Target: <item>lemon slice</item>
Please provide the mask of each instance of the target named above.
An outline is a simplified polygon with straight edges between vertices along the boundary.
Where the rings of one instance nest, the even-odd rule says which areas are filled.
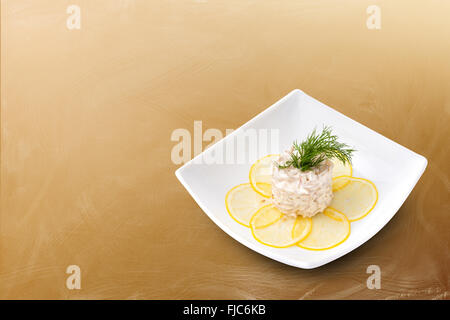
[[[308,218],[300,217],[301,216],[297,217],[296,221],[292,230],[292,237],[294,238],[298,238],[305,239],[310,233],[312,229],[312,218]]]
[[[252,222],[254,227],[257,228],[263,228],[267,227],[281,219],[283,215],[283,213],[274,207],[274,206],[270,204],[266,206],[265,206],[258,211],[263,211],[258,215],[255,214],[254,220],[253,218]]]
[[[271,197],[271,189],[272,169],[273,161],[278,159],[279,155],[273,154],[274,155],[269,155],[262,158],[256,161],[252,166],[249,173],[249,179],[252,186],[256,192],[263,196],[268,198]]]
[[[316,214],[312,219],[312,229],[309,235],[303,240],[296,244],[300,247],[309,250],[324,250],[333,248],[345,241],[350,234],[350,222],[345,215],[331,208],[326,208],[324,212]]]
[[[300,217],[292,217],[285,215],[271,204],[258,210],[252,218],[250,222],[253,237],[259,242],[265,245],[277,248],[283,248],[292,246],[306,237],[311,229],[311,219]],[[294,226],[296,226],[295,231]]]
[[[332,187],[333,191],[337,190],[345,186],[348,182],[348,180],[345,181],[341,180],[337,181],[335,178],[342,176],[352,176],[352,167],[350,163],[348,162],[344,165],[340,160],[336,158],[332,158],[331,160],[333,164],[333,168],[332,172],[333,182]]]
[[[342,176],[335,179],[338,183],[345,183],[345,186],[335,191],[333,199],[329,206],[345,214],[351,222],[361,219],[367,215],[375,206],[378,200],[378,192],[375,185],[370,181],[366,179],[346,176]]]
[[[255,192],[250,183],[244,183],[236,186],[227,192],[225,199],[226,208],[229,214],[235,221],[244,226],[249,227],[250,220],[254,213],[262,207],[268,205],[270,200],[266,198]]]

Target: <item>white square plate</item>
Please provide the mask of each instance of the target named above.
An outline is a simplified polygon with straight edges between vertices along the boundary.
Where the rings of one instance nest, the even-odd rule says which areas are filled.
[[[273,105],[181,167],[176,172],[176,176],[206,214],[226,233],[244,245],[261,254],[291,266],[308,269],[318,267],[334,260],[357,248],[381,230],[400,208],[416,184],[427,166],[427,159],[377,133],[316,100],[299,90],[294,90]],[[370,179],[376,184],[379,194],[378,203],[371,213],[361,220],[352,223],[350,236],[345,242],[334,248],[322,251],[310,251],[296,246],[282,249],[262,245],[253,238],[249,229],[236,223],[227,213],[224,200],[228,190],[234,186],[248,181],[248,173],[251,165],[255,159],[249,155],[249,148],[238,150],[236,146],[232,149],[224,149],[253,130],[259,132],[263,129],[279,133],[279,143],[271,143],[259,149],[268,148],[260,156],[272,153],[279,153],[291,145],[294,140],[302,140],[315,128],[321,129],[323,125],[329,125],[340,140],[357,150],[353,157],[353,176]],[[245,163],[218,163],[208,164],[201,160],[210,159],[213,155],[235,151],[234,160],[241,156],[245,156]]]

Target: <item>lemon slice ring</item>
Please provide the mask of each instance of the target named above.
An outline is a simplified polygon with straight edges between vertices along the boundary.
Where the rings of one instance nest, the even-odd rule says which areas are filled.
[[[333,248],[343,243],[349,236],[351,232],[350,222],[344,214],[332,208],[326,208],[323,212],[316,215],[312,218],[312,229],[309,235],[303,240],[297,243],[297,246],[304,249],[315,251],[321,251]]]
[[[313,225],[312,218],[306,218],[298,216],[296,221],[292,230],[292,237],[295,238],[298,236],[298,233],[302,232],[303,234],[300,241],[299,242],[307,238],[310,234],[312,230]],[[305,226],[304,228],[303,224],[307,224],[306,228]]]
[[[374,183],[368,179],[346,176],[341,176],[334,179],[339,180],[347,180],[344,187],[334,191],[333,199],[329,207],[330,207],[343,213],[347,216],[350,222],[357,221],[367,216],[375,207],[379,197],[377,189]],[[364,196],[359,198],[358,193],[362,194]],[[361,199],[368,199],[365,201],[361,202]]]
[[[268,210],[265,212],[269,212],[268,208],[269,209],[271,209],[274,205],[270,204],[260,208],[256,213],[252,216],[250,224],[253,223],[254,227],[254,228],[258,229],[265,228],[275,223],[280,220],[283,216],[283,212],[282,214],[279,210],[270,210],[271,215],[268,218],[267,216],[262,218],[261,220],[261,216],[258,222],[256,215],[259,211],[264,210]]]
[[[340,182],[336,179],[342,176],[353,176],[353,169],[352,164],[348,162],[344,165],[341,161],[336,158],[332,158],[331,160],[333,164],[332,176],[333,180],[332,187],[333,191],[336,191],[346,186],[349,182],[349,181],[344,182]]]
[[[280,156],[277,154],[270,154],[256,161],[251,167],[249,173],[249,179],[250,183],[255,191],[259,194],[267,198],[271,198],[271,178],[272,174],[271,169],[266,167],[272,164],[270,163]],[[260,183],[265,183],[259,186],[258,184]]]
[[[312,226],[311,219],[300,217],[292,217],[284,214],[271,204],[263,207],[256,212],[250,221],[250,225],[253,237],[260,243],[275,248],[286,248],[294,245],[308,236]],[[300,225],[302,226],[294,232],[294,227]]]
[[[245,183],[237,185],[228,191],[225,197],[225,203],[226,209],[231,218],[238,223],[246,227],[250,227],[249,223],[251,218],[257,210],[266,205],[271,201],[266,198],[255,192],[250,183]]]

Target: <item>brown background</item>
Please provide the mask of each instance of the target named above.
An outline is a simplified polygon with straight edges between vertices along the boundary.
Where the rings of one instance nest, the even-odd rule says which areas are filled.
[[[279,1],[221,0],[186,1],[78,0],[69,1],[1,0],[1,153],[0,298],[97,298],[104,299],[203,298],[326,299],[343,298],[438,298],[449,299],[449,219],[450,1],[311,0]],[[331,264],[312,270],[296,269],[265,258],[234,241],[210,221],[175,178],[176,165],[170,160],[172,130],[180,127],[193,131],[193,120],[203,120],[203,128],[237,128],[296,87],[371,128],[428,158],[429,166],[406,202],[387,226],[363,246]],[[382,290],[370,290],[366,286],[366,267],[374,263],[382,267]],[[82,290],[69,290],[65,287],[67,265],[80,265],[82,273]],[[382,30],[368,30],[366,8],[373,3],[381,6]],[[81,29],[69,31],[66,26],[68,4],[81,6]]]

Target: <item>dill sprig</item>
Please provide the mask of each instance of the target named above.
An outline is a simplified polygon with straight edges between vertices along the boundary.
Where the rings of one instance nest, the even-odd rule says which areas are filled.
[[[307,171],[316,167],[326,159],[336,158],[344,164],[348,162],[351,163],[351,159],[352,153],[356,150],[348,148],[350,147],[343,143],[338,142],[338,137],[332,134],[330,127],[325,126],[320,134],[316,134],[316,129],[302,142],[300,144],[295,140],[293,144],[293,151],[290,155],[291,159],[284,164],[277,164],[280,169],[292,167],[302,170],[300,171]]]

